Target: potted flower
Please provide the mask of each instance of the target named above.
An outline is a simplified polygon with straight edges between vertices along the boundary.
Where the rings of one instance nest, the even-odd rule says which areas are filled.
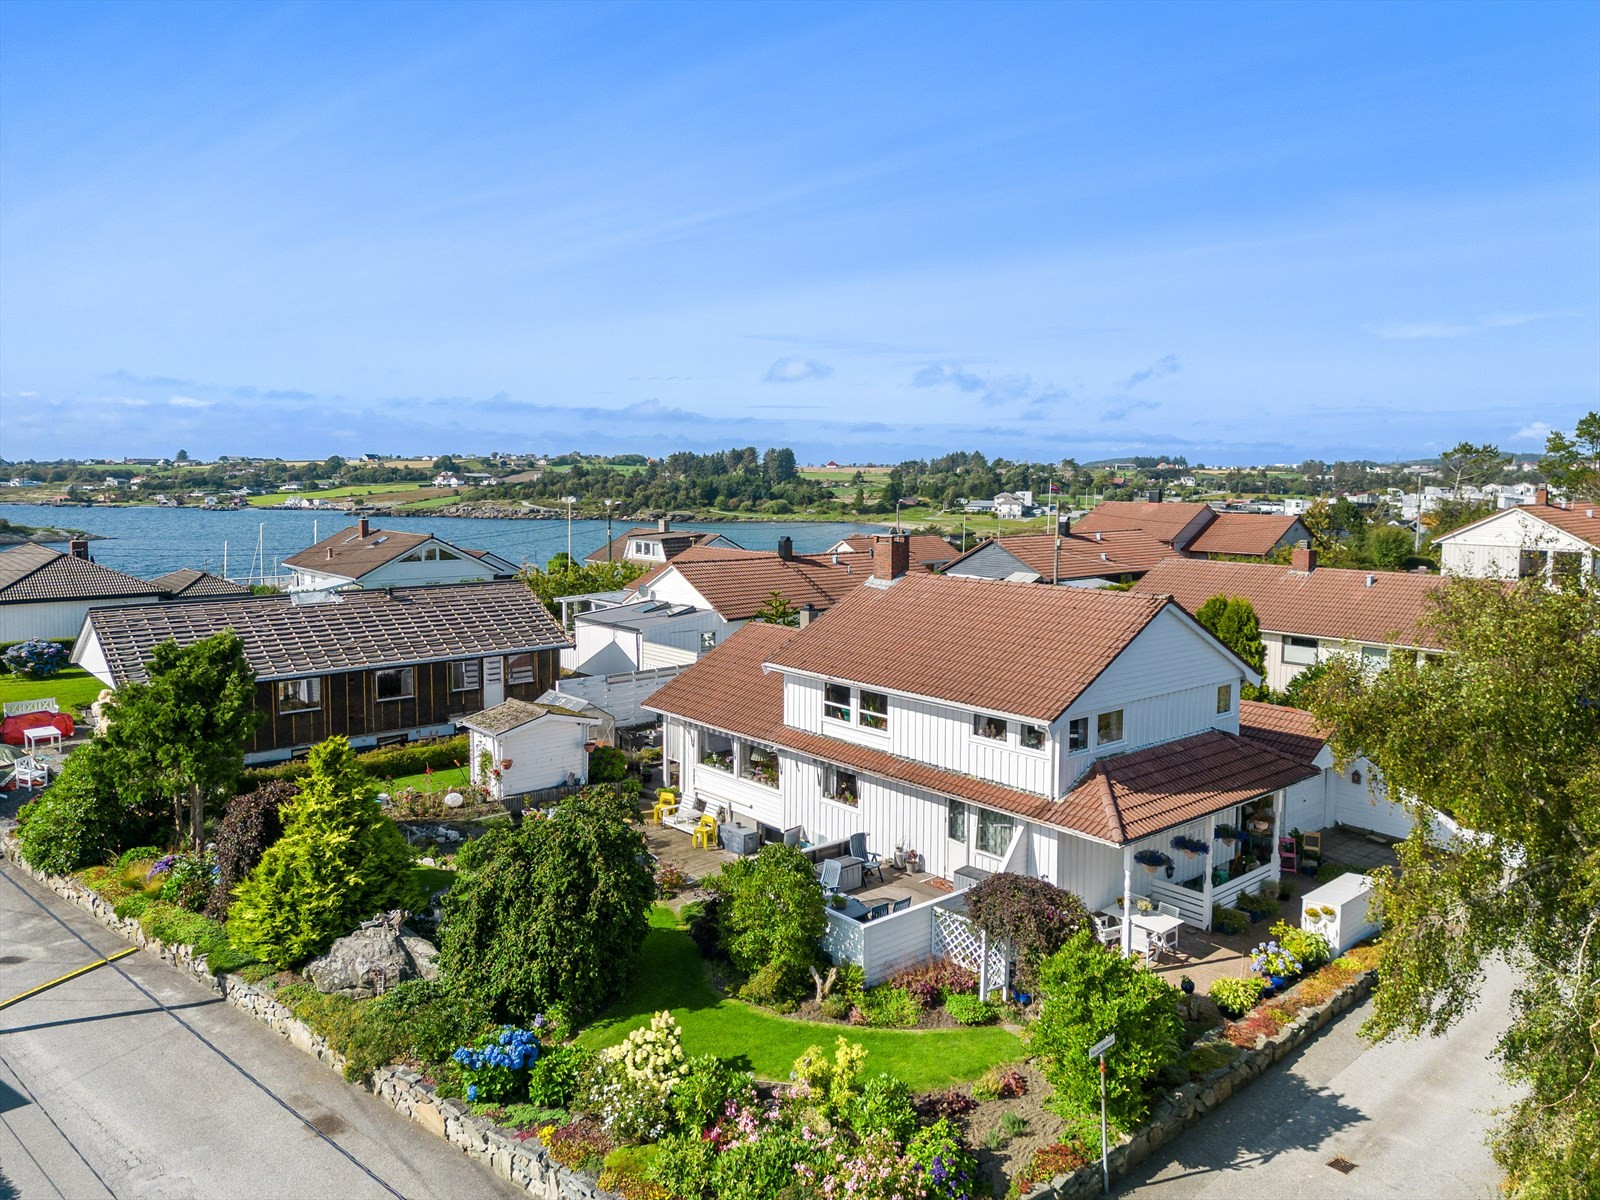
[[[1172,859],[1165,853],[1152,848],[1148,848],[1139,851],[1133,856],[1135,861],[1152,874],[1159,869],[1172,865]]]
[[[1215,831],[1215,837],[1223,842],[1232,843],[1238,839],[1239,831],[1237,827],[1229,823],[1224,822],[1216,824]]]
[[[1185,974],[1180,977],[1180,990],[1187,996],[1192,996],[1196,989],[1195,982],[1187,975]]]
[[[1251,959],[1253,971],[1269,978],[1274,989],[1281,991],[1301,969],[1301,963],[1292,953],[1281,947],[1277,941],[1271,940],[1260,944],[1252,951]]]
[[[1182,835],[1177,835],[1171,841],[1171,848],[1182,852],[1191,859],[1197,855],[1208,852],[1210,848],[1209,843]]]
[[[841,911],[845,909],[848,901],[847,896],[843,893],[835,893],[830,896],[830,903],[833,908]]]
[[[1138,912],[1147,914],[1155,910],[1155,904],[1149,899],[1143,896],[1136,898],[1135,905]]]

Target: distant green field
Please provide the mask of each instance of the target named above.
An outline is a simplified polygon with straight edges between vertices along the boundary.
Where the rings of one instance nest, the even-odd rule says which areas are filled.
[[[312,498],[325,500],[358,497],[391,496],[432,486],[421,483],[391,483],[378,485],[362,485],[330,489],[324,491],[275,492],[249,498],[249,505],[258,507],[280,504],[292,497]]]

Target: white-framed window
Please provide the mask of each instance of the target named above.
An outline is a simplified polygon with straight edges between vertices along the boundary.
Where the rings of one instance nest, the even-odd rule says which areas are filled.
[[[947,835],[950,840],[965,844],[967,836],[967,806],[963,803],[952,799],[947,801]]]
[[[1100,745],[1116,743],[1123,740],[1123,710],[1119,709],[1097,714],[1096,742]]]
[[[1369,672],[1377,672],[1388,666],[1389,652],[1387,647],[1364,645],[1361,649],[1361,653],[1363,668]]]
[[[859,781],[854,773],[839,767],[825,767],[824,772],[825,797],[830,800],[853,808],[858,806],[860,793]]]
[[[376,697],[379,702],[410,699],[414,697],[414,669],[410,667],[378,670],[376,674]]]
[[[1089,748],[1089,722],[1087,717],[1080,717],[1069,720],[1068,727],[1067,747],[1069,753],[1082,751]]]
[[[276,687],[277,710],[280,715],[317,710],[321,708],[321,678],[309,678],[277,681]]]
[[[1316,639],[1302,637],[1286,636],[1283,641],[1283,661],[1287,664],[1303,665],[1316,664],[1319,644]]]
[[[829,683],[825,685],[824,704],[824,715],[832,719],[848,722],[852,719],[852,693],[849,685]]]
[[[979,852],[996,857],[1003,856],[1010,848],[1016,823],[1011,817],[985,809],[980,808],[978,812],[976,848]]]
[[[888,697],[884,693],[862,690],[858,694],[858,725],[878,731],[886,730],[888,725]]]
[[[1216,699],[1216,713],[1220,715],[1230,713],[1233,706],[1233,689],[1231,683],[1217,686]]]
[[[480,683],[480,663],[476,660],[459,660],[450,663],[450,686],[452,692],[477,690]]]
[[[973,716],[973,733],[979,737],[992,740],[1005,741],[1007,737],[1007,723],[1004,719],[979,713]]]
[[[506,682],[513,685],[534,683],[535,677],[534,656],[531,652],[505,656],[505,672]]]
[[[1023,748],[1034,750],[1044,749],[1046,742],[1046,730],[1040,726],[1021,724],[1019,728],[1020,732],[1020,741]]]

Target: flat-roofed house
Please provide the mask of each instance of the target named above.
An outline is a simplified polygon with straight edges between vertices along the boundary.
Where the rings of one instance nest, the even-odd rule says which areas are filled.
[[[1441,576],[1396,572],[1379,572],[1319,567],[1315,550],[1296,549],[1290,565],[1210,561],[1169,557],[1159,562],[1134,585],[1133,592],[1152,596],[1167,595],[1192,613],[1214,596],[1237,596],[1249,599],[1258,617],[1265,653],[1266,686],[1280,691],[1308,667],[1337,654],[1356,654],[1375,669],[1387,664],[1392,650],[1438,652],[1437,638],[1420,625],[1429,597],[1445,583]]]
[[[515,564],[490,552],[461,548],[429,534],[376,529],[363,516],[355,526],[346,528],[287,558],[281,564],[293,573],[292,591],[322,591],[358,588],[369,589],[512,579],[519,571]]]
[[[1600,503],[1576,500],[1564,505],[1551,503],[1547,491],[1540,488],[1533,503],[1511,507],[1434,539],[1441,552],[1441,564],[1444,574],[1512,580],[1539,576],[1547,580],[1569,575],[1600,576]]]
[[[1044,878],[1081,896],[1093,910],[1138,890],[1179,908],[1185,922],[1208,928],[1212,906],[1277,877],[1275,845],[1284,789],[1316,771],[1240,734],[1238,696],[1255,673],[1168,598],[924,574],[877,573],[819,619],[798,629],[752,623],[677,677],[646,703],[665,718],[665,756],[681,777],[686,799],[773,839],[789,836],[814,846],[864,833],[866,849],[883,857],[911,849],[928,871],[959,889],[996,871]],[[1134,861],[1140,850],[1166,850],[1177,834],[1207,842],[1221,820],[1252,831],[1233,858],[1238,870],[1218,880],[1212,857],[1176,857],[1172,871],[1149,873]],[[899,962],[930,954],[909,920],[921,907],[887,918],[914,932],[896,953]],[[869,978],[893,967],[888,957],[873,957]]]
[[[233,598],[91,610],[85,618],[71,660],[114,688],[144,677],[154,647],[169,640],[183,646],[231,628],[238,635],[256,678],[256,707],[265,719],[246,751],[247,763],[288,759],[330,736],[345,735],[356,747],[451,734],[460,718],[511,699],[534,701],[559,678],[559,652],[570,643],[540,601],[519,581]]]
[[[6,643],[34,639],[68,639],[76,636],[88,611],[98,607],[156,604],[166,597],[163,587],[91,561],[86,539],[69,542],[69,553],[36,544],[22,544],[0,552],[0,642]]]

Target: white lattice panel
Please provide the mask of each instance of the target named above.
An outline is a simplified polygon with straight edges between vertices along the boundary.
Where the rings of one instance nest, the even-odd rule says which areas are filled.
[[[1008,957],[1003,946],[987,946],[987,965],[984,961],[986,946],[984,937],[971,921],[959,914],[940,907],[934,909],[932,949],[936,957],[945,957],[987,978],[990,988],[1004,991],[1007,981]]]

